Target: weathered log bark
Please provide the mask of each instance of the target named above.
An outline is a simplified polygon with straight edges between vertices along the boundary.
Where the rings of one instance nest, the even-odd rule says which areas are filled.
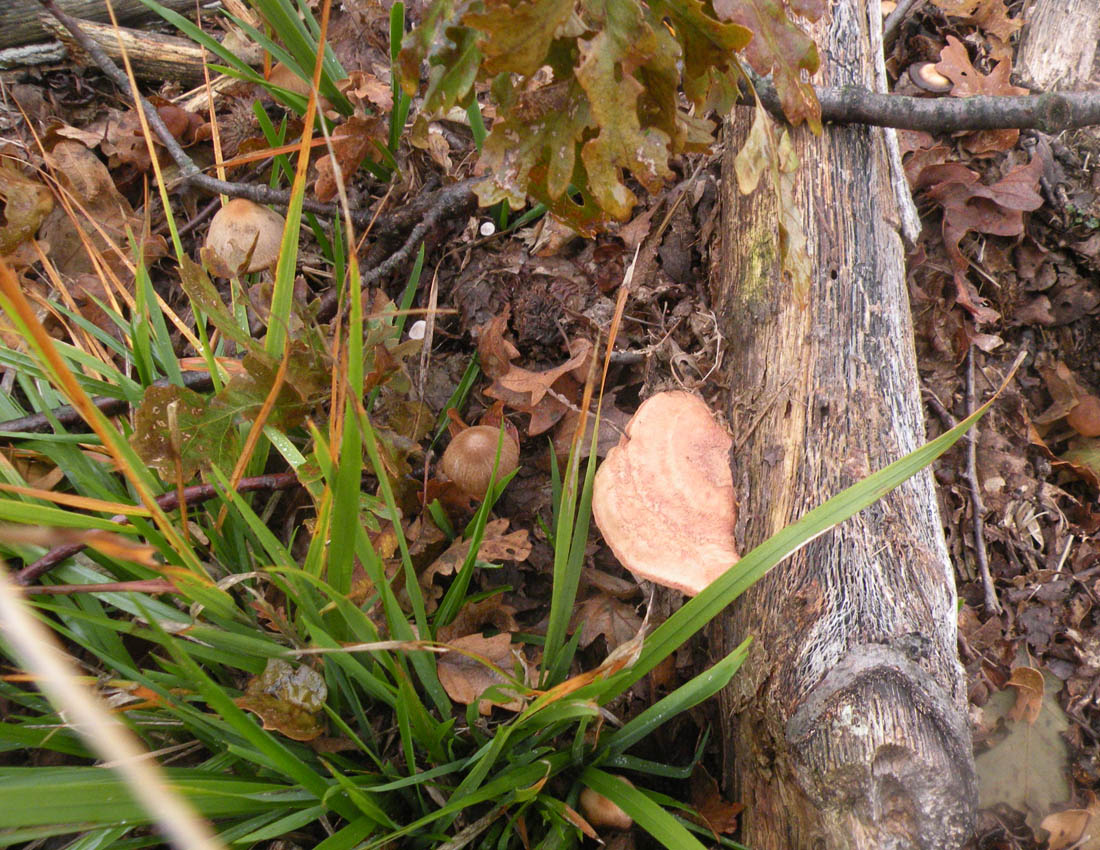
[[[728,651],[747,634],[756,637],[750,660],[723,697],[723,721],[732,793],[746,805],[742,840],[756,850],[823,848],[956,848],[969,837],[976,796],[963,673],[957,659],[954,582],[930,474],[925,473],[807,547],[755,586],[710,632],[716,650]],[[794,133],[801,164],[794,203],[802,214],[814,276],[810,293],[797,294],[780,273],[774,196],[769,186],[741,198],[731,166],[751,120],[739,111],[727,133],[721,242],[711,277],[713,304],[727,336],[735,483],[743,497],[740,533],[746,550],[858,479],[922,444],[924,427],[896,210],[881,129],[828,126],[819,139],[803,129]],[[812,33],[824,59],[819,84],[868,85],[872,78],[867,7],[859,0],[839,0]]]
[[[2,14],[3,26],[0,30],[0,48],[22,45],[48,39],[52,36],[42,24],[44,17],[48,17],[37,0],[4,0]],[[104,22],[111,20],[104,0],[58,0],[58,6],[73,17]],[[112,5],[120,24],[162,19],[138,0],[112,0]],[[196,6],[193,0],[161,0],[162,5],[185,14]]]
[[[1096,80],[1095,66],[1100,29],[1100,0],[1035,0],[1028,8],[1015,69],[1025,84],[1037,90],[1046,91],[1059,90],[1068,91],[1084,89],[1091,80]]]
[[[121,64],[124,48],[137,78],[148,80],[173,80],[193,84],[203,80],[203,48],[189,39],[88,21],[79,21],[83,29],[112,59]],[[70,59],[86,66],[95,65],[93,61],[76,42],[69,31],[59,22],[51,18],[42,22],[44,27],[68,49]],[[208,54],[210,60],[216,59]]]

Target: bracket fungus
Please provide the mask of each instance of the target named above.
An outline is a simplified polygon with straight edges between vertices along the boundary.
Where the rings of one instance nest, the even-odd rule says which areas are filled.
[[[739,560],[734,537],[737,509],[729,463],[731,439],[702,400],[686,392],[675,391],[656,394],[644,402],[627,425],[621,442],[607,454],[595,477],[592,508],[597,525],[617,558],[635,576],[694,596]]]
[[[203,258],[213,273],[219,277],[232,277],[239,274],[256,272],[273,267],[278,260],[285,220],[282,216],[269,208],[243,198],[235,198],[226,203],[214,216],[210,224],[204,245]]]

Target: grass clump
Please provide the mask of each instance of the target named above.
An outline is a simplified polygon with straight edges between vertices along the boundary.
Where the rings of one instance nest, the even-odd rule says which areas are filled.
[[[213,825],[208,846],[257,846],[280,839],[325,850],[395,847],[568,848],[595,834],[577,810],[586,787],[610,799],[664,847],[689,850],[717,840],[646,780],[688,777],[693,764],[656,764],[631,751],[665,722],[709,698],[728,683],[746,656],[747,643],[634,717],[618,717],[616,701],[785,556],[886,493],[948,448],[978,416],[832,499],[758,548],[653,631],[625,644],[594,668],[582,669],[570,628],[589,532],[596,435],[583,461],[579,433],[563,469],[554,469],[549,533],[553,546],[552,588],[544,635],[482,624],[503,589],[478,580],[493,565],[482,549],[506,480],[493,481],[471,518],[430,497],[423,485],[424,449],[443,432],[448,410],[429,410],[415,397],[405,364],[420,348],[402,332],[419,283],[423,253],[395,301],[362,291],[351,223],[310,221],[343,291],[336,320],[323,326],[293,290],[312,121],[308,120],[297,166],[282,164],[294,188],[264,331],[252,332],[243,281],[219,287],[183,253],[178,236],[170,277],[183,290],[192,318],[185,322],[162,301],[139,250],[132,250],[133,291],[103,271],[102,324],[73,310],[62,283],[47,304],[59,331],[48,332],[12,269],[0,258],[0,305],[7,320],[0,352],[0,418],[45,413],[49,431],[2,433],[13,449],[0,457],[0,554],[32,584],[15,607],[51,632],[76,666],[77,690],[92,691],[160,766],[154,792],[127,774],[94,765],[111,757],[57,684],[29,647],[0,631],[5,670],[0,677],[0,847],[39,841],[79,849],[156,847],[190,833],[173,821],[190,810]],[[323,31],[304,4],[265,0],[260,5],[271,34],[238,21],[270,54],[305,78],[343,115],[351,110],[337,84],[344,72],[326,50],[316,59]],[[440,543],[464,547],[438,600],[425,587],[423,536],[429,529]],[[380,146],[375,176],[391,173],[410,102],[395,84],[388,146]],[[91,399],[108,395],[133,408],[133,416],[110,418]],[[224,69],[259,83],[258,73],[223,52]],[[460,406],[477,372],[472,363],[447,408]],[[78,424],[65,426],[53,411],[65,403],[76,408]],[[390,18],[396,46],[405,27],[400,2]],[[311,118],[317,101],[279,93]],[[60,542],[74,547],[64,559],[41,562]],[[184,368],[198,365],[209,373],[201,388]],[[217,45],[193,27],[191,35],[217,53]],[[15,606],[13,586],[5,580],[3,598]]]

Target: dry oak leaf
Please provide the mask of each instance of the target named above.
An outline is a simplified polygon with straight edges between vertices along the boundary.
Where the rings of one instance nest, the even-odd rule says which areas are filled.
[[[974,67],[965,46],[956,37],[948,35],[946,39],[948,43],[941,52],[939,61],[935,69],[955,83],[950,95],[957,97],[965,97],[975,95],[1025,95],[1029,93],[1028,89],[1012,85],[1009,78],[1011,73],[1011,63],[1007,61],[998,62],[988,75],[983,74]]]
[[[960,240],[970,231],[1009,237],[1021,236],[1024,231],[1023,213],[1040,208],[1043,201],[1038,189],[1043,164],[1040,156],[1034,156],[1029,163],[1015,168],[994,184],[987,186],[979,183],[977,173],[956,162],[924,168],[918,184],[925,187],[928,196],[939,203],[943,209],[942,231],[945,247],[953,263],[958,303],[968,309],[978,322],[994,321],[1000,315],[986,305],[966,279],[969,262],[959,247]]]
[[[478,559],[485,561],[525,561],[530,554],[532,548],[526,528],[507,533],[508,519],[495,519],[487,522],[478,552]],[[432,586],[434,577],[452,575],[462,566],[469,552],[470,540],[456,539],[440,556],[420,574],[420,585],[429,597],[436,598],[440,592]]]
[[[496,380],[503,376],[512,368],[511,361],[518,357],[520,353],[504,336],[508,329],[509,310],[507,306],[500,315],[495,316],[479,328],[478,337],[478,357],[481,368],[489,378]]]
[[[602,593],[598,593],[584,600],[575,612],[569,628],[575,629],[579,626],[581,630],[579,645],[586,649],[598,636],[603,635],[609,652],[637,636],[644,622],[637,614],[634,606]]]
[[[964,44],[952,36],[947,36],[948,46],[941,51],[941,57],[935,68],[954,83],[950,93],[953,97],[965,97],[975,95],[1027,95],[1028,89],[1012,85],[1009,78],[1012,70],[1010,59],[1001,59],[987,76],[973,67]],[[1015,145],[1019,137],[1019,130],[1013,129],[981,130],[969,135],[964,141],[965,147],[971,152],[977,154],[1009,150]]]
[[[810,84],[802,79],[802,70],[812,75],[818,70],[820,60],[814,41],[788,17],[784,5],[776,0],[714,0],[714,9],[718,19],[739,24],[754,34],[744,51],[745,59],[757,73],[763,75],[772,74],[784,114],[796,126],[804,119],[817,134],[821,131],[820,106]],[[793,5],[794,10],[812,20],[823,11],[820,4],[802,2]]]
[[[1044,679],[1042,674],[1039,670],[1029,667],[1017,667],[1012,670],[1010,679],[1006,684],[1017,689],[1016,702],[1006,716],[1011,720],[1034,724],[1038,717],[1041,709],[1044,692]]]
[[[23,174],[16,166],[14,160],[3,156],[0,160],[0,256],[12,255],[21,244],[32,239],[46,216],[52,211],[54,205],[51,191],[38,180]]]
[[[386,126],[382,119],[376,116],[353,116],[335,130],[331,138],[331,153],[320,158],[317,163],[317,176],[313,192],[317,200],[323,202],[331,200],[337,194],[336,170],[334,166],[334,158],[345,182],[352,177],[368,154],[375,149],[375,143],[385,140]]]
[[[691,802],[704,825],[716,834],[733,833],[737,829],[738,817],[744,808],[744,804],[730,802],[723,797],[716,781],[702,766],[698,765],[691,775]]]
[[[85,272],[94,273],[97,269],[88,256],[85,242],[90,242],[109,266],[125,281],[132,280],[132,273],[126,271],[123,262],[114,251],[107,249],[108,239],[116,245],[128,245],[127,227],[138,233],[142,232],[142,225],[126,198],[118,191],[107,168],[95,153],[79,142],[64,140],[55,145],[46,158],[60,182],[80,208],[80,219],[86,235],[82,238],[73,222],[63,208],[57,207],[43,220],[39,236],[50,243],[52,261],[62,274],[72,276]],[[144,261],[149,262],[166,254],[166,241],[161,237],[146,238],[142,247]]]
[[[516,608],[503,602],[503,597],[499,593],[476,602],[465,604],[451,623],[440,628],[435,635],[438,640],[445,642],[479,632],[488,625],[501,632],[513,632],[518,630],[519,626],[515,618]]]
[[[1100,802],[1093,791],[1085,790],[1086,807],[1082,809],[1068,809],[1048,815],[1040,824],[1040,828],[1050,833],[1048,840],[1048,850],[1066,850],[1071,847],[1075,850],[1100,850]]]
[[[582,380],[587,370],[588,358],[592,350],[592,344],[589,340],[581,338],[570,342],[569,347],[572,356],[564,363],[557,367],[541,372],[537,372],[514,366],[497,380],[496,384],[511,392],[528,394],[530,405],[536,407],[557,380],[571,371],[576,379],[578,371]]]
[[[388,83],[378,79],[374,74],[364,70],[352,70],[345,79],[336,82],[337,89],[347,96],[350,101],[365,104],[369,104],[384,113],[389,113],[393,106],[392,86]]]
[[[477,700],[479,714],[490,715],[493,705],[515,712],[523,710],[524,701],[515,681],[508,675],[517,661],[522,662],[511,648],[511,634],[501,633],[488,638],[480,634],[468,635],[448,642],[453,651],[440,655],[437,666],[439,680],[450,699],[467,706]],[[498,685],[503,691],[488,699],[479,699],[487,689]]]

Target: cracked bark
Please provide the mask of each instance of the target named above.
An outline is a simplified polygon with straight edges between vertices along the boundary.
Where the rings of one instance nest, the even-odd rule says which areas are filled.
[[[943,536],[931,475],[926,472],[820,539],[774,570],[711,627],[712,646],[727,652],[748,633],[756,637],[750,660],[722,697],[724,733],[730,791],[746,805],[742,841],[758,850],[821,848],[956,848],[970,836],[976,791],[963,674],[957,658],[954,578]],[[731,463],[742,500],[741,542],[747,550],[843,488],[919,446],[925,438],[900,236],[882,130],[865,127],[827,127],[819,139],[802,129],[794,133],[801,164],[793,204],[801,213],[814,275],[810,291],[801,296],[781,277],[773,191],[766,185],[747,198],[738,195],[732,162],[746,135],[752,115],[737,113],[727,131],[721,240],[711,275],[712,298],[729,345],[730,420],[735,435],[749,433]],[[856,0],[840,0],[810,33],[823,53],[818,85],[871,85],[872,71],[867,20],[879,11]]]

